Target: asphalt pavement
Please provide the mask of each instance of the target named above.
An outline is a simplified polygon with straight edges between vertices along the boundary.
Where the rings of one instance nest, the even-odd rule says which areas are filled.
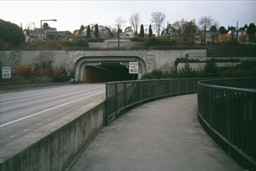
[[[80,84],[78,85],[69,85],[61,86],[50,88],[44,88],[35,90],[1,94],[0,97],[0,147],[1,147],[16,139],[25,135],[29,134],[29,132],[39,128],[53,122],[59,118],[71,113],[85,105],[90,103],[96,99],[105,97],[105,84]]]
[[[194,94],[168,98],[148,103],[138,107],[126,113],[113,122],[110,126],[104,128],[101,132],[88,147],[70,170],[72,171],[239,171],[243,169],[218,146],[207,134],[203,129],[197,119],[197,96]]]

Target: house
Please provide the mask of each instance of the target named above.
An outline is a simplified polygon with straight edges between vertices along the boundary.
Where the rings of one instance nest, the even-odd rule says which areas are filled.
[[[131,38],[135,36],[134,33],[133,28],[132,30],[131,26],[127,27],[126,26],[124,33],[123,31],[120,35],[121,38]]]
[[[34,30],[30,30],[29,33],[28,35],[27,33],[28,41],[37,41],[41,39],[45,39],[43,40],[47,39],[47,36],[51,36],[52,38],[52,35],[57,36],[58,36],[58,33],[56,28],[54,28],[48,27],[47,29],[43,30],[42,30],[39,28],[34,28]]]
[[[48,27],[43,31],[47,34],[52,33],[57,33],[57,29],[55,28]]]
[[[28,33],[30,32],[26,30],[23,30],[24,35],[25,39],[25,42],[28,42],[30,39],[30,37]]]
[[[54,40],[58,39],[59,36],[56,28],[47,27],[44,31],[44,35],[45,35],[44,39],[49,40],[49,39]]]
[[[100,35],[102,38],[106,38],[110,37],[109,31],[107,30],[105,26],[101,25],[98,25],[98,27]],[[92,28],[95,29],[95,27]]]
[[[161,36],[166,36],[170,38],[177,38],[179,33],[178,30],[171,26],[171,24],[169,24],[167,28],[162,31]]]
[[[248,42],[249,42],[249,38],[247,32],[247,27],[245,26],[246,27],[241,27],[238,31],[238,39],[237,39],[239,43],[243,43],[241,44]]]
[[[39,28],[34,28],[34,30],[30,30],[29,36],[29,40],[27,41],[33,41],[31,42],[36,41],[37,41],[41,39],[44,39],[45,37],[45,33],[40,31],[42,30]]]
[[[217,39],[218,40],[220,36],[220,35],[218,31],[206,31],[206,43],[215,43]]]
[[[109,31],[107,30],[105,26],[101,25],[98,25],[98,29],[101,37],[103,38],[107,38],[110,37]],[[93,37],[95,30],[95,25],[91,25],[93,26],[90,26],[91,32],[91,36]],[[86,37],[87,28],[86,26],[82,32],[81,31],[81,36],[84,37]]]

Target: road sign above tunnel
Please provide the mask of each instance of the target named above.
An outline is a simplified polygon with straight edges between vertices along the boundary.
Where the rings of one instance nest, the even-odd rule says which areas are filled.
[[[138,62],[129,62],[129,74],[138,74],[138,68],[139,70],[138,66]]]

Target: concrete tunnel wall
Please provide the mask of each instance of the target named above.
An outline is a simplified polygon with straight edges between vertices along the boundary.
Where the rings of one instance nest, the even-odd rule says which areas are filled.
[[[144,74],[147,72],[146,65],[145,61],[142,59],[136,56],[122,57],[124,56],[115,56],[114,58],[110,56],[105,56],[103,57],[82,57],[76,61],[75,66],[75,81],[84,81],[84,75],[85,67],[88,66],[95,66],[99,64],[101,62],[122,62],[124,66],[125,65],[129,65],[129,62],[133,61],[134,62],[138,62],[139,64],[139,75],[138,73],[139,78]]]
[[[102,101],[89,105],[85,106],[75,113],[72,113],[72,115],[68,116],[60,123],[58,122],[51,125],[46,126],[39,131],[26,137],[23,137],[17,141],[9,143],[9,144],[1,148],[0,159],[0,170],[4,171],[57,171],[66,170],[72,163],[81,152],[86,148],[88,144],[95,136],[100,128],[104,125],[105,117],[105,101],[101,100]],[[28,143],[28,142],[32,141],[32,144]],[[76,116],[74,120],[74,116]]]

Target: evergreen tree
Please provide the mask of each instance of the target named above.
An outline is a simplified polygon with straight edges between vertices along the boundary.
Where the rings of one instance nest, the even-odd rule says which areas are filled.
[[[85,28],[84,25],[81,25],[80,28],[79,33],[81,36],[81,34]]]
[[[140,37],[144,37],[144,28],[143,24],[141,24],[140,31]]]
[[[45,30],[49,28],[50,28],[48,23],[46,21],[43,25],[43,30]]]
[[[255,23],[251,23],[248,28],[247,31],[248,37],[249,35],[249,40],[250,42],[254,42],[256,38],[255,39],[256,27],[254,24]]]
[[[226,34],[227,32],[226,28],[223,26],[222,25],[219,29],[219,33],[222,34]]]
[[[219,68],[217,67],[215,62],[214,59],[210,59],[212,60],[208,60],[205,67],[204,71],[207,75],[209,77],[216,77],[220,76]]]
[[[91,38],[91,32],[90,25],[88,25],[87,28],[86,34],[86,38]]]
[[[99,33],[98,24],[95,25],[95,30],[94,34],[97,39],[99,37]]]
[[[182,69],[178,71],[178,76],[182,78],[191,78],[196,76],[196,73],[188,63],[186,61],[185,65],[181,68]]]
[[[25,37],[22,29],[17,25],[13,23],[0,19],[0,41],[2,41],[6,43],[10,43],[14,45],[15,46],[17,46],[21,43],[25,42]],[[0,48],[1,50],[1,46]]]
[[[149,35],[148,36],[149,38],[153,36],[152,33],[152,28],[150,24],[149,26]]]

